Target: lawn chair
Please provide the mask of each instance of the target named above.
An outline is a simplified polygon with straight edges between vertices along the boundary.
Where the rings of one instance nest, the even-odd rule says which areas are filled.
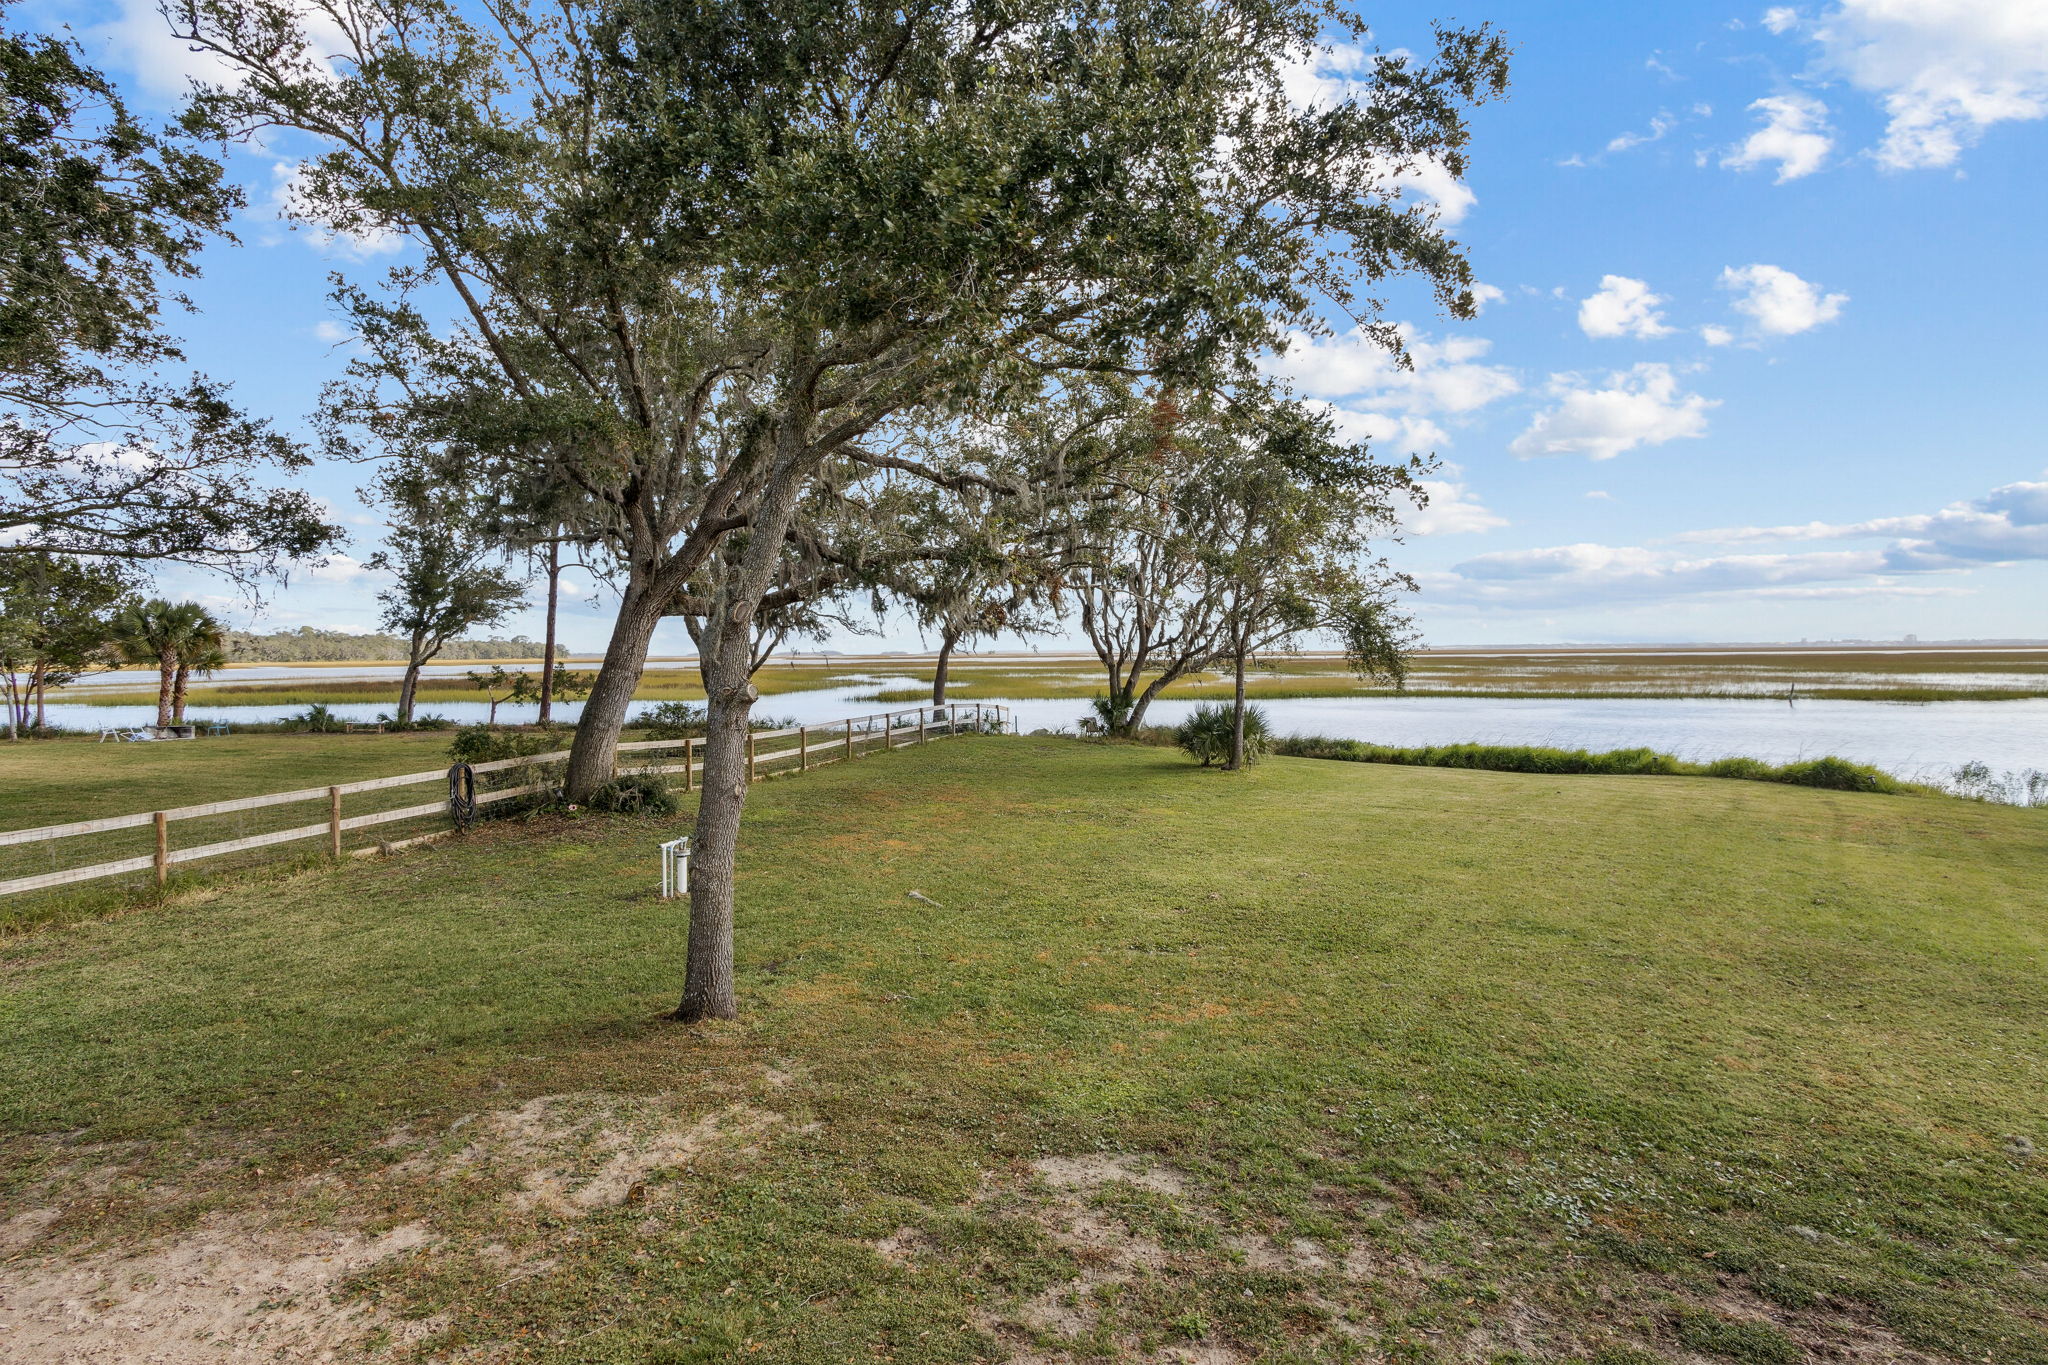
[[[139,728],[119,732],[119,741],[124,742],[155,742],[160,738],[154,731]]]
[[[225,735],[231,732],[230,723],[223,720],[216,720],[204,723],[205,732],[209,735]]]

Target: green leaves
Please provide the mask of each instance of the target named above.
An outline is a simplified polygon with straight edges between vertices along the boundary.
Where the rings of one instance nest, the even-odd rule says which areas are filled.
[[[233,407],[223,386],[195,376],[182,382],[158,378],[155,371],[182,358],[160,317],[166,305],[185,303],[166,283],[196,273],[194,255],[208,235],[222,232],[241,198],[216,163],[168,133],[153,133],[136,122],[109,82],[83,62],[68,42],[0,33],[0,316],[0,534],[0,557],[52,550],[107,559],[202,563],[241,573],[315,553],[336,536],[310,497],[267,486],[258,474],[304,464],[296,445]]]

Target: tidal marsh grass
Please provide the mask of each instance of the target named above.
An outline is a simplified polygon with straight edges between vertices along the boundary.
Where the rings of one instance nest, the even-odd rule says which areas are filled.
[[[1954,650],[1757,651],[1742,653],[1625,650],[1499,653],[1427,651],[1417,655],[1405,694],[1420,697],[1494,697],[1519,700],[1628,698],[1918,701],[2009,700],[2048,696],[2048,651]],[[948,698],[970,700],[1088,698],[1103,686],[1092,658],[1050,655],[1041,661],[954,659]],[[928,699],[932,664],[927,659],[904,657],[843,663],[777,662],[762,669],[754,681],[763,695],[859,684],[883,674],[918,679],[924,686],[881,686],[862,699],[882,706]],[[395,701],[398,683],[392,680],[235,682],[224,679],[193,688],[190,701],[199,706]],[[1271,656],[1248,680],[1248,694],[1266,700],[1395,695],[1393,689],[1360,681],[1339,658],[1325,655]],[[701,678],[692,668],[656,667],[647,671],[635,696],[645,700],[702,700]],[[1175,683],[1162,694],[1171,699],[1213,699],[1230,691],[1233,680],[1223,673],[1199,673]],[[61,702],[153,704],[155,691],[73,688],[58,695]],[[474,700],[477,694],[463,679],[432,675],[421,680],[421,698],[440,701]]]

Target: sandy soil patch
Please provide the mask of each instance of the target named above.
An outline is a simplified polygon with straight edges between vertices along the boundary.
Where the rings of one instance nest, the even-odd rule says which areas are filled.
[[[343,1279],[393,1257],[410,1253],[432,1241],[425,1227],[412,1223],[378,1234],[333,1229],[269,1234],[240,1219],[222,1219],[169,1242],[135,1253],[108,1251],[77,1258],[57,1257],[0,1264],[0,1356],[19,1365],[144,1365],[213,1365],[218,1362],[331,1361],[349,1358],[349,1348],[373,1328],[384,1327],[397,1346],[435,1330],[432,1322],[393,1322],[370,1305],[334,1302],[333,1293]]]
[[[439,1322],[400,1320],[374,1303],[335,1297],[349,1277],[436,1244],[434,1231],[419,1221],[378,1231],[370,1213],[345,1209],[319,1227],[295,1226],[293,1210],[332,1204],[337,1181],[325,1172],[265,1194],[263,1209],[213,1215],[187,1231],[146,1244],[73,1252],[46,1244],[46,1234],[67,1212],[63,1197],[13,1213],[0,1228],[0,1358],[12,1365],[214,1365],[262,1361],[315,1362],[403,1358],[407,1347],[438,1330]],[[686,1110],[676,1096],[576,1095],[543,1096],[511,1109],[467,1116],[436,1135],[396,1129],[377,1146],[411,1153],[364,1184],[364,1205],[374,1204],[378,1188],[485,1176],[504,1182],[508,1212],[577,1218],[598,1209],[647,1202],[662,1173],[686,1167],[712,1152],[743,1152],[782,1122],[780,1114],[740,1103],[706,1113]],[[546,1260],[524,1261],[507,1251],[520,1275],[547,1272]]]

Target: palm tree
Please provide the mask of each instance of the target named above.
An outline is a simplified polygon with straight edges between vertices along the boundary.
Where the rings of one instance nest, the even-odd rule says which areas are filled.
[[[160,677],[157,726],[170,726],[182,718],[187,677],[194,668],[204,673],[224,662],[225,633],[217,621],[197,603],[172,603],[162,598],[127,604],[116,614],[113,624],[113,648],[126,663],[157,666]]]
[[[222,625],[203,608],[194,603],[183,603],[174,608],[180,628],[177,650],[177,666],[173,682],[172,717],[174,724],[184,722],[188,678],[194,672],[206,675],[227,663],[226,634]]]

